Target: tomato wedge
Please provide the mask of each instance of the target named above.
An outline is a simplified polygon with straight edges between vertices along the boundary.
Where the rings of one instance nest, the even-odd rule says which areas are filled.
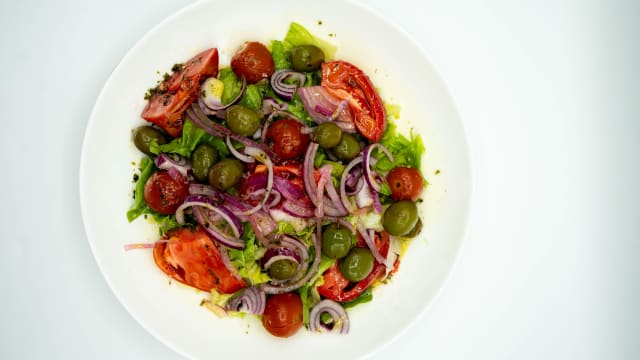
[[[170,135],[177,138],[181,134],[183,123],[182,114],[190,104],[197,98],[200,82],[210,76],[216,76],[218,72],[218,52],[216,48],[211,48],[200,53],[185,63],[180,70],[175,71],[166,81],[159,85],[158,90],[149,100],[141,115],[144,119],[157,125]]]
[[[349,289],[350,282],[341,274],[337,260],[323,275],[323,284],[318,287],[318,292],[326,298],[340,302],[344,302],[353,300],[361,294],[377,280],[384,276],[386,269],[385,265],[376,262],[373,269],[366,278],[354,284]],[[383,232],[376,235],[375,243],[382,255],[386,257],[390,246],[390,241],[388,233]],[[367,247],[363,240],[359,239],[357,246]]]
[[[354,122],[357,129],[361,135],[373,142],[378,142],[383,136],[386,126],[386,115],[382,101],[369,78],[364,72],[357,67],[345,61],[331,61],[322,64],[322,78],[321,85],[326,88],[328,92],[337,97],[344,100],[348,100],[349,105],[355,117]]]
[[[215,289],[222,293],[233,293],[245,287],[245,282],[241,279],[236,278],[225,266],[220,255],[213,241],[202,228],[193,229],[184,227],[170,231],[165,237],[166,242],[160,241],[154,246],[154,259],[157,266],[170,277],[182,283],[204,291]]]

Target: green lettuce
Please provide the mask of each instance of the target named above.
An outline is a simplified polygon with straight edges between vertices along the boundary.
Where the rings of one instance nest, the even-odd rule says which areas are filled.
[[[365,303],[372,301],[373,297],[372,287],[369,287],[355,299],[342,303],[342,305],[345,309],[353,307],[360,304]]]
[[[285,48],[291,48],[295,46],[306,45],[314,45],[321,49],[324,52],[326,59],[332,59],[335,55],[337,48],[332,44],[326,41],[313,36],[308,30],[298,23],[292,22],[284,40]]]
[[[166,153],[177,154],[181,156],[189,158],[194,150],[199,144],[206,143],[211,145],[216,148],[220,157],[227,157],[229,154],[227,147],[223,140],[217,137],[212,136],[193,124],[188,118],[186,118],[183,127],[181,137],[173,139],[172,141],[166,144],[160,145],[153,141],[150,146],[150,150],[153,154]]]
[[[246,88],[245,93],[240,100],[238,104],[245,106],[255,111],[262,109],[262,105],[263,97],[266,92],[267,84],[258,85],[260,84],[249,84]]]
[[[276,70],[291,69],[291,64],[289,61],[289,49],[285,49],[285,45],[282,41],[274,40],[271,43],[271,50]]]
[[[140,163],[140,173],[137,178],[134,193],[134,202],[127,213],[127,218],[129,222],[131,222],[141,215],[148,213],[151,211],[144,199],[144,186],[148,179],[154,171],[155,166],[152,160],[147,157],[143,157]]]
[[[221,97],[221,101],[224,105],[229,104],[232,100],[236,98],[240,92],[242,87],[242,83],[241,81],[232,70],[231,68],[224,68],[219,71],[218,75],[218,79],[224,84],[223,92]]]
[[[387,129],[380,143],[386,147],[393,155],[395,162],[392,162],[376,149],[373,156],[379,160],[374,167],[375,170],[382,172],[389,172],[393,167],[404,166],[412,167],[420,170],[421,166],[421,158],[425,150],[421,137],[415,135],[412,130],[409,139],[397,132],[397,127],[392,121],[388,121]]]
[[[231,262],[238,271],[241,277],[248,279],[253,285],[268,282],[270,279],[269,275],[263,272],[261,267],[258,262],[264,255],[265,250],[257,247],[256,242],[256,237],[252,227],[249,223],[244,223],[244,232],[242,238],[245,243],[245,248],[240,250],[232,249],[228,251]]]

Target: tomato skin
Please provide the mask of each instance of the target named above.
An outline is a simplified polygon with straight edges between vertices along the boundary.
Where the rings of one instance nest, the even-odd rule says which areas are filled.
[[[159,213],[164,215],[173,214],[179,206],[184,200],[188,194],[188,185],[179,179],[174,179],[166,170],[159,170],[150,176],[145,184],[144,191],[144,197],[146,202],[150,208]]]
[[[200,53],[185,63],[181,70],[175,72],[165,81],[159,85],[158,90],[149,100],[142,112],[141,117],[144,119],[157,125],[167,133],[173,137],[178,137],[181,133],[183,125],[182,114],[190,104],[195,100],[198,95],[199,83],[205,78],[211,76],[216,76],[218,72],[218,52],[216,48],[211,48]]]
[[[154,248],[154,260],[157,266],[166,274],[177,281],[204,291],[209,291],[214,288],[221,293],[233,293],[247,286],[244,281],[233,276],[225,266],[219,253],[213,241],[201,227],[194,230],[186,227],[169,231],[163,239],[167,241],[157,242]]]
[[[273,144],[272,148],[275,153],[283,160],[296,158],[300,157],[307,147],[309,143],[309,135],[305,134],[302,134],[302,124],[292,119],[283,119],[275,121],[271,124],[267,131],[267,139],[271,140]]]
[[[348,290],[344,290],[349,286],[350,282],[340,272],[338,260],[323,274],[323,284],[318,287],[319,294],[329,299],[339,302],[343,302],[350,301],[356,298],[361,294],[377,280],[384,276],[386,269],[385,265],[376,262],[373,269],[366,278],[355,284]],[[382,255],[386,257],[388,253],[390,245],[389,234],[384,231],[376,235],[375,242],[376,246]],[[366,247],[364,240],[359,236],[356,246],[361,247]]]
[[[302,316],[302,302],[298,293],[285,293],[270,296],[267,300],[262,320],[263,325],[268,332],[277,337],[289,337],[295,334],[302,326],[303,319]]]
[[[394,201],[407,200],[416,201],[422,192],[424,187],[424,181],[420,173],[417,169],[408,167],[396,167],[389,172],[386,178],[386,180],[391,190],[391,196]]]
[[[339,98],[348,100],[350,108],[355,117],[354,122],[357,129],[361,135],[373,142],[378,142],[383,136],[386,126],[386,116],[383,104],[381,99],[375,88],[367,75],[357,67],[345,61],[331,61],[322,64],[322,78],[321,85],[331,93]]]
[[[264,79],[268,78],[275,72],[275,65],[270,52],[264,45],[258,42],[245,42],[234,55],[231,61],[231,67],[235,74],[245,77],[248,83],[252,84]]]

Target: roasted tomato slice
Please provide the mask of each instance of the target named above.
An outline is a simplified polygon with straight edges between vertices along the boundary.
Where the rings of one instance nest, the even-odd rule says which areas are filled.
[[[324,297],[335,301],[342,302],[350,301],[356,298],[361,294],[377,280],[385,274],[386,270],[385,264],[375,263],[374,267],[367,277],[359,282],[351,284],[342,274],[339,269],[338,260],[323,274],[323,284],[318,287],[318,292]],[[389,250],[390,244],[389,233],[383,232],[376,235],[375,243],[382,255],[386,256]],[[359,243],[355,246],[362,246],[367,247],[363,240],[359,239]]]
[[[157,125],[170,135],[176,137],[181,134],[183,123],[182,115],[189,104],[195,100],[198,95],[199,86],[201,81],[210,76],[216,76],[218,72],[218,53],[217,49],[214,48],[203,51],[185,63],[180,69],[175,71],[166,81],[159,85],[158,90],[149,100],[141,115],[144,119]]]
[[[236,277],[226,268],[218,251],[213,241],[202,228],[193,229],[184,227],[167,232],[164,241],[157,242],[154,248],[154,259],[158,267],[170,277],[185,284],[204,291],[215,289],[222,293],[233,293],[246,286],[244,281]]]
[[[351,109],[355,117],[354,122],[358,131],[366,138],[374,142],[378,142],[382,137],[386,127],[386,116],[383,103],[368,76],[361,70],[355,66],[347,62],[341,61],[331,61],[322,64],[322,80],[321,85],[326,88],[329,92],[339,98],[348,100]]]

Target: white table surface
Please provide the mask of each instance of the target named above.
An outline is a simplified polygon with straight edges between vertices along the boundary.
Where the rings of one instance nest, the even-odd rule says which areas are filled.
[[[640,267],[639,170],[640,108],[640,3],[636,1],[416,1],[361,0],[403,27],[424,49],[450,87],[468,131],[473,156],[475,185],[470,229],[453,274],[430,311],[397,340],[373,357],[382,359],[640,359]],[[186,4],[189,0],[31,1],[0,1],[0,65],[3,81],[0,99],[2,134],[0,157],[4,170],[0,178],[2,250],[0,254],[0,359],[175,359],[180,357],[147,333],[123,308],[108,288],[91,254],[81,220],[78,189],[78,177],[81,143],[91,108],[110,72],[129,48],[150,28]]]

